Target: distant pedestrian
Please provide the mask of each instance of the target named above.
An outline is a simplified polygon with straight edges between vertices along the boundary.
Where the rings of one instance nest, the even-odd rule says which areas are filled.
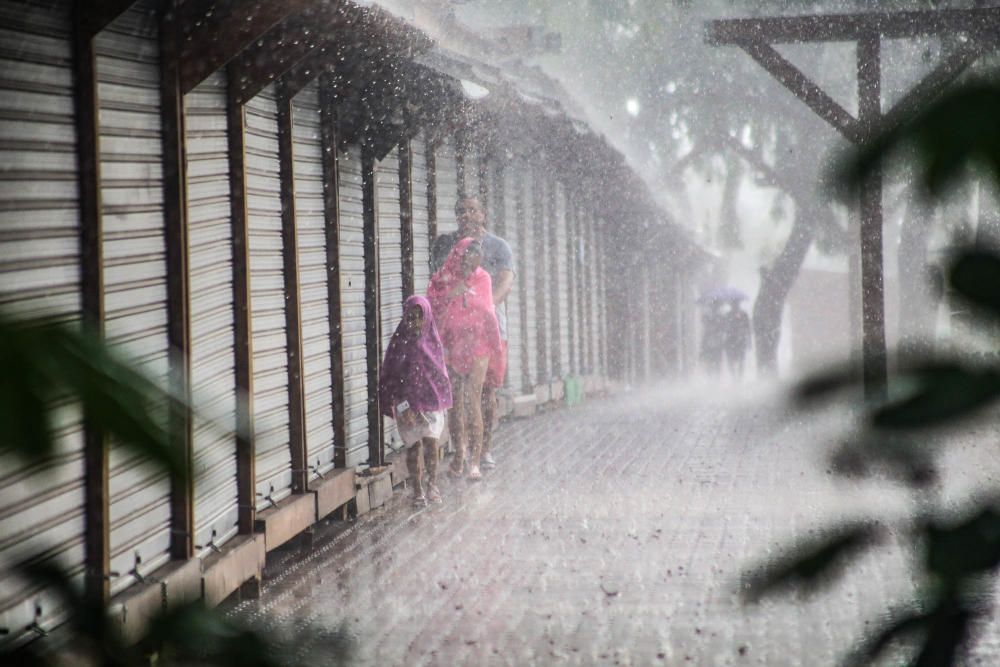
[[[451,385],[446,368],[443,345],[436,326],[430,302],[424,296],[411,296],[404,302],[403,317],[389,343],[384,356],[379,384],[379,396],[382,413],[394,419],[401,440],[407,447],[407,466],[413,483],[414,503],[419,505],[442,500],[437,484],[438,441],[445,426],[445,411],[452,406]],[[423,483],[424,467],[427,474],[426,496]]]
[[[707,303],[702,315],[702,334],[700,352],[700,356],[703,369],[711,376],[718,376],[721,371],[725,346],[725,323],[721,303],[713,300]]]
[[[723,319],[724,324],[723,328],[725,337],[724,346],[726,363],[731,377],[742,380],[745,370],[745,362],[752,340],[751,325],[750,318],[737,301],[732,301]]]
[[[492,357],[500,352],[501,339],[492,296],[492,284],[489,274],[480,266],[483,254],[481,243],[468,237],[456,244],[442,267],[431,279],[428,294],[441,333],[455,403],[449,413],[449,429],[455,453],[449,473],[454,477],[462,476],[467,444],[469,448],[469,479],[481,479],[480,463],[483,439],[482,393],[489,363]]]
[[[432,247],[432,268],[435,272],[440,268],[456,243],[462,238],[473,238],[481,242],[483,250],[482,266],[490,276],[492,282],[493,300],[501,336],[501,348],[490,360],[484,382],[481,407],[484,423],[482,462],[483,468],[491,468],[496,464],[492,452],[492,434],[496,421],[498,390],[504,386],[507,366],[507,331],[506,300],[513,286],[514,278],[514,257],[509,244],[503,239],[487,231],[488,213],[478,197],[461,197],[456,203],[455,210],[458,232],[438,236]]]

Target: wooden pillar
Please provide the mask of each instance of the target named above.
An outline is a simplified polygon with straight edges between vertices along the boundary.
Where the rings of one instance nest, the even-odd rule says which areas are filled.
[[[404,140],[399,146],[399,180],[400,222],[402,262],[402,284],[404,300],[415,293],[414,261],[412,184],[412,161],[411,140]]]
[[[81,0],[74,4],[73,28],[74,62],[74,111],[77,140],[77,169],[80,210],[80,266],[82,319],[85,332],[102,337],[104,321],[101,175],[98,89],[93,34],[86,28],[89,6]],[[110,594],[109,452],[106,434],[96,427],[90,415],[84,413],[84,520],[85,594],[90,604],[102,608],[107,604]]]
[[[539,377],[535,378],[534,382],[547,381],[551,378],[548,367],[548,354],[547,345],[546,316],[547,296],[544,288],[546,279],[551,280],[551,274],[546,271],[546,229],[548,225],[545,202],[546,201],[545,180],[537,177],[537,172],[533,181],[532,193],[534,201],[532,202],[534,231],[533,237],[534,245],[535,295],[536,325],[536,360]]]
[[[577,320],[577,305],[581,297],[580,286],[578,279],[577,254],[574,250],[575,244],[578,237],[577,226],[577,207],[574,197],[567,196],[566,215],[566,224],[567,230],[566,247],[562,250],[566,252],[567,270],[567,276],[568,314],[568,341],[570,349],[568,373],[575,376],[579,374],[577,337],[578,333]]]
[[[860,191],[862,302],[863,358],[863,370],[866,399],[882,399],[886,395],[887,365],[884,313],[883,249],[882,192],[882,170],[877,165],[865,178]],[[881,37],[874,31],[858,40],[857,67],[859,94],[859,116],[863,127],[870,131],[881,118]]]
[[[533,379],[530,374],[530,360],[528,340],[531,333],[528,328],[527,307],[527,270],[529,251],[526,245],[527,231],[527,219],[528,203],[525,199],[525,191],[523,177],[519,169],[516,183],[515,204],[517,247],[522,254],[520,270],[516,274],[517,287],[520,296],[519,303],[520,308],[521,364],[522,373],[521,382],[521,389],[526,394],[530,394],[533,390]]]
[[[346,467],[347,438],[344,396],[344,368],[340,262],[339,242],[340,238],[338,155],[336,124],[336,104],[334,82],[330,73],[324,73],[320,79],[319,85],[324,184],[324,203],[329,336],[331,367],[332,414],[335,444],[334,465],[339,468]]]
[[[369,463],[373,466],[384,465],[384,452],[383,421],[380,411],[378,392],[378,383],[380,372],[381,339],[379,285],[379,242],[377,230],[377,187],[375,169],[375,158],[370,147],[364,147],[362,156],[363,224],[365,291],[366,347],[368,394],[369,453]]]
[[[429,241],[432,245],[438,234],[437,227],[437,189],[436,166],[436,142],[427,138],[425,154],[427,179],[428,227]]]
[[[251,329],[252,320],[249,275],[249,238],[246,181],[246,123],[244,106],[238,101],[239,87],[234,81],[238,74],[230,67],[228,73],[228,95],[227,122],[232,234],[232,256],[234,299],[234,368],[238,400],[236,407],[237,445],[238,528],[241,534],[253,533],[256,516],[255,471],[255,446],[253,428],[254,407],[253,400],[253,359]]]
[[[547,273],[549,279],[547,301],[549,306],[548,311],[550,315],[549,329],[551,353],[551,378],[560,379],[566,371],[562,366],[562,357],[560,293],[561,281],[565,278],[559,274],[558,254],[564,250],[559,247],[557,231],[558,222],[557,187],[557,180],[551,176],[547,181],[547,191],[545,201],[545,205],[548,211],[544,228],[546,233],[545,247],[543,251],[550,263]]]
[[[188,278],[188,240],[185,141],[185,111],[179,71],[179,33],[177,6],[170,0],[163,5],[160,28],[161,122],[163,153],[163,183],[167,277],[168,338],[170,350],[170,381],[174,395],[184,397],[184,406],[176,406],[170,411],[168,427],[172,446],[183,453],[185,476],[171,479],[171,558],[185,560],[194,556],[194,487],[192,415],[190,407],[190,302]]]
[[[302,330],[300,298],[296,213],[294,192],[295,188],[293,126],[293,102],[286,92],[279,86],[277,100],[278,151],[279,155],[279,192],[281,207],[281,227],[285,314],[285,320],[288,396],[289,442],[293,493],[306,493],[309,475],[306,444],[303,371],[302,352]]]

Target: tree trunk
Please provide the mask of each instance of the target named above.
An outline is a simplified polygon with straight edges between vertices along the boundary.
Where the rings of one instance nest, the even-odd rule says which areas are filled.
[[[930,210],[919,202],[911,202],[905,209],[898,250],[899,311],[898,316],[899,360],[903,362],[911,360],[918,355],[921,347],[929,342],[933,334],[934,324],[934,300],[930,288],[931,275],[927,263],[927,246],[930,229]]]
[[[797,210],[790,236],[781,253],[772,266],[761,268],[761,283],[753,309],[752,321],[754,332],[754,341],[758,372],[762,374],[774,374],[777,369],[777,351],[780,340],[783,308],[788,295],[797,277],[815,234],[816,218],[819,213],[813,206],[806,206]]]
[[[738,212],[737,200],[744,173],[742,160],[738,159],[726,160],[726,179],[722,196],[722,202],[720,214],[720,222],[718,230],[719,236],[718,240],[722,248],[735,249],[742,247],[741,228]]]

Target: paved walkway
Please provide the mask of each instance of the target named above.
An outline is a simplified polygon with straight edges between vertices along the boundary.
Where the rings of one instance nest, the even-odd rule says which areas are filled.
[[[352,524],[333,522],[321,529],[311,552],[286,551],[273,560],[261,600],[240,604],[238,612],[256,616],[265,609],[273,619],[306,619],[330,628],[342,624],[356,640],[354,664],[401,665],[656,665],[834,665],[852,640],[877,623],[887,601],[908,595],[907,557],[892,543],[863,559],[836,588],[811,599],[778,598],[747,606],[736,595],[741,572],[787,543],[838,517],[865,515],[874,507],[883,516],[901,513],[909,502],[902,492],[871,483],[846,482],[828,473],[824,459],[828,444],[844,433],[846,418],[836,413],[788,416],[780,408],[780,398],[763,390],[723,406],[715,391],[659,391],[595,401],[505,425],[498,435],[498,467],[481,484],[443,484],[445,504],[415,512],[405,496]],[[964,498],[983,477],[997,480],[998,456],[972,439],[950,458],[946,496]],[[1000,631],[991,625],[970,664],[1000,664]]]

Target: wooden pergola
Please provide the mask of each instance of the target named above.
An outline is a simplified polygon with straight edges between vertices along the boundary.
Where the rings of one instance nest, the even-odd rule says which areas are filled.
[[[1000,8],[899,12],[869,12],[845,14],[714,20],[707,25],[707,42],[716,46],[737,46],[742,49],[815,113],[855,145],[862,145],[876,131],[897,125],[915,110],[938,94],[979,57],[996,46],[997,28],[1000,24]],[[860,233],[863,373],[866,398],[878,398],[885,395],[887,379],[882,239],[883,231],[882,191],[883,181],[881,170],[876,167],[865,179],[860,188]],[[859,101],[857,117],[848,112],[817,84],[774,48],[774,44],[854,42],[857,50],[856,63]],[[919,37],[946,37],[953,45],[936,67],[891,108],[882,109],[882,39],[910,39]]]

